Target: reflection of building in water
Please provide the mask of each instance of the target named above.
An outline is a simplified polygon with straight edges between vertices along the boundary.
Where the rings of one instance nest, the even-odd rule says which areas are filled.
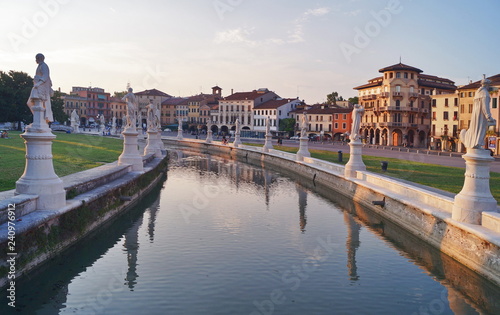
[[[298,195],[299,207],[299,222],[300,228],[302,233],[305,233],[305,229],[307,222],[306,210],[307,206],[307,191],[301,186],[302,185],[296,184],[296,190]]]
[[[359,236],[361,225],[356,222],[352,216],[348,213],[344,211],[344,222],[346,223],[347,231],[346,250],[347,248],[347,264],[349,276],[351,280],[355,281],[359,279],[357,272],[356,259],[356,251],[359,247],[360,243]]]
[[[139,243],[138,239],[139,235],[139,230],[142,225],[143,221],[143,217],[142,215],[126,233],[125,236],[124,246],[126,250],[127,254],[127,259],[128,267],[126,279],[126,283],[132,292],[137,282],[138,275],[136,271],[137,267],[137,260],[139,247]]]

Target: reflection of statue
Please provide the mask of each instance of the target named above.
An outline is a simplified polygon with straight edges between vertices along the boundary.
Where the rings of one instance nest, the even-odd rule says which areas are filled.
[[[352,114],[353,120],[351,132],[351,137],[350,135],[351,140],[355,141],[359,139],[361,137],[360,136],[359,132],[361,123],[361,119],[364,113],[364,108],[360,105],[355,103],[354,108]]]
[[[33,81],[34,84],[29,98],[27,104],[30,108],[31,112],[33,113],[32,107],[35,105],[35,101],[39,99],[42,103],[42,105],[45,109],[44,119],[48,122],[54,122],[53,115],[51,108],[51,101],[50,99],[53,94],[52,83],[50,77],[50,73],[49,69],[47,65],[44,61],[44,55],[40,53],[36,55],[36,62],[38,65]]]
[[[490,103],[489,86],[491,81],[485,78],[481,82],[481,86],[475,93],[473,109],[469,128],[461,139],[467,149],[472,149],[483,148],[485,143],[484,142],[486,131],[489,125],[495,125],[496,121],[492,118],[489,107]]]
[[[127,105],[127,113],[126,117],[127,121],[126,127],[128,128],[131,127],[135,127],[136,121],[137,101],[136,97],[133,93],[133,89],[129,87],[128,92],[125,96],[124,96],[122,100],[126,101]]]

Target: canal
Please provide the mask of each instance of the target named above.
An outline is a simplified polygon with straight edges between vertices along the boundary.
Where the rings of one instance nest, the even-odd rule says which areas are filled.
[[[17,283],[17,310],[10,309],[4,296],[0,314],[298,314],[500,314],[500,289],[451,259],[400,229],[332,191],[296,177],[281,174],[270,168],[207,155],[169,151],[171,160],[166,180],[136,206]]]

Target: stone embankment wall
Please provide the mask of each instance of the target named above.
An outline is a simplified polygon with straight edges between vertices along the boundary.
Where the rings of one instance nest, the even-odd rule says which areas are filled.
[[[272,149],[269,153],[263,153],[261,148],[249,146],[242,146],[235,148],[227,145],[207,144],[201,141],[187,140],[162,139],[166,144],[184,149],[224,156],[245,161],[263,162],[284,173],[291,172],[317,184],[325,186],[334,193],[339,193],[381,216],[393,222],[494,283],[500,286],[500,213],[496,212],[483,213],[483,225],[475,225],[458,222],[451,218],[453,203],[453,195],[420,185],[415,185],[385,176],[366,171],[357,171],[357,178],[345,178],[344,173],[344,166],[311,158],[304,158],[304,161],[297,161],[295,155]]]
[[[156,158],[152,155],[143,157],[145,172],[131,172],[129,165],[118,166],[116,162],[82,172],[62,177],[67,196],[66,206],[62,209],[46,210],[34,210],[37,196],[18,195],[14,197],[14,191],[0,192],[0,247],[6,249],[9,242],[7,220],[7,211],[10,205],[15,204],[16,219],[15,224],[15,277],[17,278],[47,261],[81,239],[137,202],[164,179],[167,166],[167,157]],[[7,257],[7,251],[0,251],[0,287],[7,285],[10,268],[6,261],[12,256]]]

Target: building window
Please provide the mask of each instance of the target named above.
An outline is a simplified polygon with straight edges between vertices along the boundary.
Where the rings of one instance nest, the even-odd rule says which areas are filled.
[[[344,129],[345,131],[346,127],[346,123],[342,123],[342,129]]]
[[[438,120],[436,118],[437,113],[436,112],[432,112],[432,120],[434,121]]]
[[[458,119],[458,111],[454,111],[453,118],[454,121],[457,121]]]
[[[446,110],[444,113],[443,111],[443,120],[448,121],[449,119],[449,114]]]
[[[343,114],[343,120],[346,120],[347,118],[347,114]]]
[[[497,108],[498,104],[497,105],[498,100],[497,98],[493,98],[492,101],[492,108]]]
[[[338,120],[339,118],[338,114],[335,114],[335,119]]]
[[[464,106],[465,108],[464,104],[461,104],[460,109],[460,113],[464,113],[465,111],[464,110]]]
[[[458,106],[458,98],[454,98],[454,106]]]
[[[474,104],[469,104],[469,111],[467,112],[472,113],[473,105]]]
[[[445,107],[448,107],[449,106],[448,102],[448,98],[445,98]]]
[[[401,78],[401,73],[400,72],[396,72],[396,78]]]
[[[438,100],[434,99],[432,101],[432,107],[436,107],[437,101]]]
[[[402,86],[398,85],[396,87],[396,92],[401,92],[401,87]]]
[[[337,129],[338,129],[338,123],[334,123],[334,128]]]

